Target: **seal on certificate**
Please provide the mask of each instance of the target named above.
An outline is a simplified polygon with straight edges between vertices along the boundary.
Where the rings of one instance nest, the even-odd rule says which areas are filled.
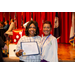
[[[26,55],[25,51],[24,53],[23,51],[23,55]]]

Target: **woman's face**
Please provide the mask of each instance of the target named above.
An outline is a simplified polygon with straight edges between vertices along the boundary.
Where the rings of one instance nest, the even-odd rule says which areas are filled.
[[[51,24],[44,24],[43,27],[43,32],[45,36],[48,36],[49,35],[51,30],[50,25]]]
[[[29,31],[29,36],[33,37],[36,33],[36,28],[34,24],[32,23],[29,27],[28,33]]]

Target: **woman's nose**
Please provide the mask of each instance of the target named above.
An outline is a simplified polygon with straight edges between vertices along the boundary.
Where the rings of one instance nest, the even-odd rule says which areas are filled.
[[[34,30],[33,26],[31,29],[32,30]]]

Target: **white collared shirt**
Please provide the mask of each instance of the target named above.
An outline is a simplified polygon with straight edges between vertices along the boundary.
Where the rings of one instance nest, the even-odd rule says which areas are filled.
[[[41,51],[41,47],[42,49],[41,61],[43,59],[47,61],[53,62],[57,62],[58,60],[57,49],[58,51],[57,40],[53,35],[50,35],[46,41],[44,40],[48,37],[45,37],[45,36],[41,39],[40,46],[40,53]],[[44,42],[45,41],[45,44]],[[44,44],[43,45],[43,43],[44,43]]]

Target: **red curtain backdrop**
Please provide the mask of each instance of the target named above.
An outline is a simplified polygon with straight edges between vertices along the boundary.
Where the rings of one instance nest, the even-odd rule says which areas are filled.
[[[59,23],[60,31],[61,35],[59,41],[61,43],[69,43],[70,27],[71,27],[72,19],[72,13],[70,12],[58,12]],[[47,20],[51,22],[52,26],[52,35],[54,32],[54,21],[56,12],[33,12],[33,20],[34,20],[38,22],[38,26],[40,30],[42,26],[42,20],[46,21]],[[23,12],[23,23],[27,22],[31,20],[31,12]],[[22,19],[21,15],[22,17],[22,12],[17,12],[17,18],[18,28],[21,28],[21,17]],[[9,17],[9,12],[5,12],[5,20],[10,20]],[[0,12],[0,21],[3,21],[3,12]],[[10,12],[11,18],[15,19],[14,18],[14,12]]]

